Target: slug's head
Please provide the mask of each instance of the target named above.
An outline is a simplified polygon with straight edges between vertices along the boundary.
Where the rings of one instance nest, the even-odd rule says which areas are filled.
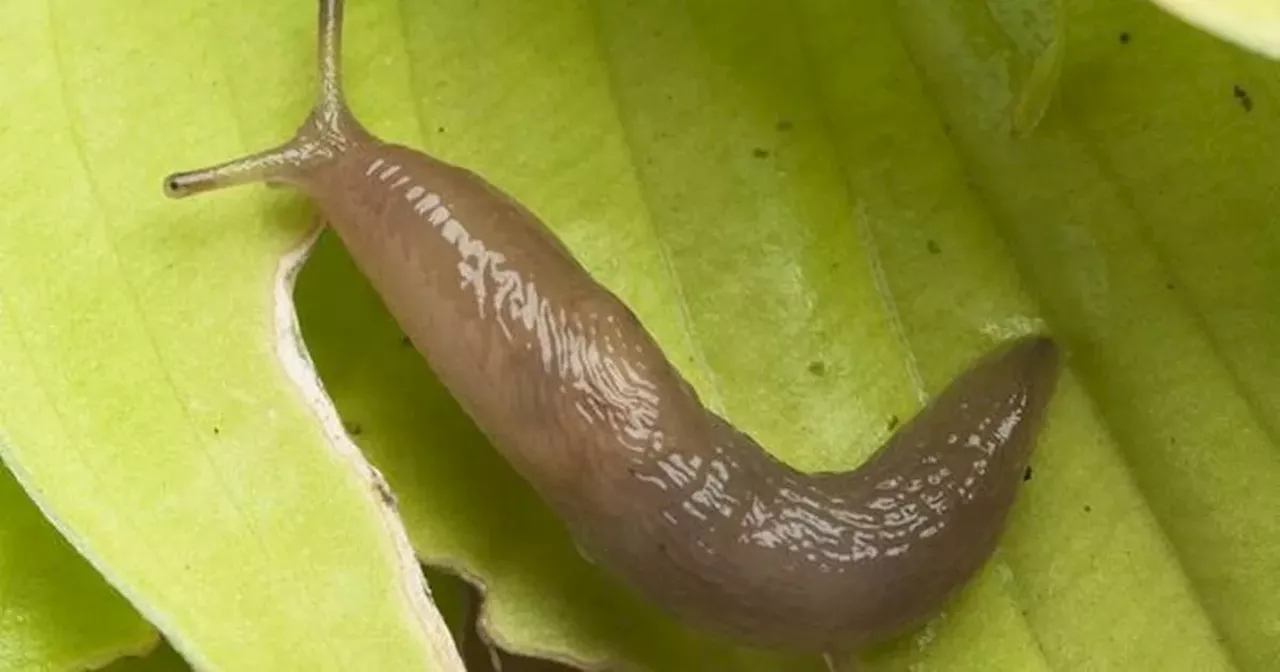
[[[267,150],[205,168],[171,174],[164,179],[164,191],[170,198],[181,198],[201,192],[254,182],[302,185],[311,173],[333,162],[355,145],[368,142],[371,138],[350,113],[345,103],[342,91],[340,67],[341,52],[342,0],[320,0],[319,19],[319,56],[320,90],[317,104],[290,142]]]

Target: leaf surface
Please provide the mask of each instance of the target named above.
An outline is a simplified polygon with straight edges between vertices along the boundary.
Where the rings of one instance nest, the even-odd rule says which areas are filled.
[[[1280,131],[1277,64],[1199,30],[1144,0],[822,2],[580,2],[349,1],[345,73],[354,110],[374,132],[476,170],[538,212],[601,281],[630,303],[707,403],[801,469],[852,468],[995,340],[1045,327],[1068,352],[1067,370],[1007,534],[990,566],[930,625],[867,653],[869,670],[1267,670],[1280,656],[1280,330],[1280,231],[1270,225],[1280,200],[1268,139]],[[310,618],[325,622],[307,651],[325,664],[393,665],[424,651],[394,585],[402,571],[367,482],[353,477],[275,353],[272,284],[278,261],[311,225],[312,211],[298,195],[250,188],[175,204],[159,199],[160,175],[279,142],[300,123],[314,89],[314,8],[224,0],[204,8],[8,3],[0,16],[0,71],[16,73],[0,90],[0,158],[7,233],[0,238],[0,351],[2,456],[72,540],[183,648],[276,663]],[[696,632],[670,618],[580,556],[561,525],[434,380],[333,236],[322,236],[296,290],[302,334],[350,435],[389,481],[418,556],[485,585],[487,630],[509,650],[589,663],[613,661],[654,670],[821,670],[816,658],[763,652]],[[122,648],[146,634],[124,613],[100,635]],[[342,591],[317,593],[354,565],[363,569]],[[12,640],[32,643],[57,631],[52,625]]]
[[[191,663],[201,669],[460,669],[457,652],[422,587],[422,576],[396,515],[384,505],[371,473],[348,444],[319,390],[299,386],[311,372],[289,328],[292,317],[284,261],[303,241],[311,220],[302,209],[275,196],[246,190],[217,201],[174,203],[163,198],[159,182],[166,172],[208,159],[240,141],[261,142],[228,91],[270,88],[291,62],[266,58],[251,72],[221,60],[236,30],[268,55],[282,25],[293,23],[300,46],[316,19],[282,12],[276,25],[241,12],[242,23],[231,22],[227,4],[199,8],[49,1],[0,4],[0,71],[7,73],[0,91],[0,174],[5,175],[4,234],[0,239],[0,455],[30,497],[76,548],[137,610],[128,609],[48,534],[27,524],[32,509],[4,518],[6,571],[0,585],[30,582],[36,559],[47,555],[70,570],[37,581],[55,581],[38,631],[14,633],[18,655],[39,653],[42,640],[69,639],[42,660],[17,658],[35,670],[68,665],[70,646],[100,653],[112,639],[120,652],[146,636],[138,611],[164,633]],[[296,86],[258,111],[293,111],[308,93]]]
[[[943,3],[904,0],[894,3],[613,3],[540,5],[446,2],[401,5],[404,44],[380,42],[383,68],[397,62],[416,91],[409,115],[397,107],[380,131],[476,170],[533,207],[604,283],[628,300],[708,401],[792,464],[806,468],[852,467],[992,341],[1046,322],[1069,352],[1069,370],[1006,542],[986,573],[929,628],[872,654],[872,668],[910,661],[927,669],[1258,669],[1277,656],[1274,583],[1280,555],[1273,507],[1237,499],[1241,489],[1268,502],[1279,474],[1266,408],[1277,404],[1274,352],[1259,339],[1247,350],[1216,343],[1275,334],[1276,235],[1263,224],[1276,196],[1256,146],[1278,120],[1260,107],[1275,79],[1274,65],[1201,33],[1143,2],[1077,3]],[[400,334],[333,240],[302,279],[303,322],[338,404],[364,428],[359,442],[391,477],[423,559],[462,568],[488,585],[490,626],[512,649],[593,661],[623,659],[658,669],[696,669],[713,655],[750,656],[689,635],[577,555],[561,528],[479,435],[410,348],[394,349]],[[1029,135],[1012,128],[1029,86],[1040,109]],[[1059,33],[1064,41],[1038,74],[1036,66]],[[1234,83],[1254,96],[1252,108],[1233,89]]]

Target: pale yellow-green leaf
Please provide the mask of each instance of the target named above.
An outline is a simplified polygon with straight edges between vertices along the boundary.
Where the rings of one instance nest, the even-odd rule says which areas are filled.
[[[121,655],[137,653],[150,648],[157,638],[153,629],[77,555],[69,543],[43,518],[7,470],[0,468],[0,555],[0,670],[27,672],[81,668],[100,665]]]
[[[1280,4],[1272,0],[1151,0],[1158,5],[1185,20],[1243,46],[1274,59],[1280,59]]]
[[[165,172],[230,148],[226,140],[263,141],[225,92],[226,72],[244,71],[223,60],[225,43],[192,38],[216,33],[230,7],[56,1],[0,4],[0,175],[4,175],[0,275],[0,455],[31,498],[89,561],[195,665],[203,669],[250,670],[459,669],[456,650],[424,591],[420,571],[398,519],[384,504],[365,463],[344,445],[338,420],[322,426],[323,398],[296,383],[309,372],[284,326],[292,313],[278,267],[284,254],[301,243],[310,218],[298,206],[261,192],[243,191],[218,201],[176,203],[163,198],[159,182]],[[86,623],[95,639],[138,640],[138,615],[105,599],[100,577],[88,582],[83,603],[71,589],[88,568],[75,564],[67,572],[41,578],[67,582],[48,596],[47,619],[75,610],[12,643],[23,650]],[[309,32],[308,17],[281,10],[278,23],[254,21],[239,24],[268,46],[290,22]],[[266,60],[253,70],[252,87],[267,89],[290,68],[287,60]],[[257,105],[257,120],[309,95],[301,86]],[[45,535],[14,531],[35,543],[29,552],[65,564]],[[22,542],[6,538],[5,556],[23,556]],[[0,582],[24,580],[23,566],[14,564]],[[55,655],[34,670],[74,663]]]

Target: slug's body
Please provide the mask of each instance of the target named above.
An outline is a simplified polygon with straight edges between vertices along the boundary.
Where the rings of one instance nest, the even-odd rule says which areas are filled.
[[[477,176],[410,149],[376,141],[348,114],[341,98],[337,71],[341,6],[339,0],[321,0],[321,103],[291,143],[220,167],[170,176],[165,186],[175,196],[257,180],[293,185],[313,199],[413,343],[497,449],[561,516],[586,552],[652,599],[685,617],[760,645],[840,653],[900,632],[930,616],[987,560],[1023,475],[1040,419],[1056,379],[1057,351],[1047,338],[1026,338],[1001,347],[964,373],[861,468],[842,474],[805,474],[789,468],[706,408],[629,309],[593,279],[535,216]]]

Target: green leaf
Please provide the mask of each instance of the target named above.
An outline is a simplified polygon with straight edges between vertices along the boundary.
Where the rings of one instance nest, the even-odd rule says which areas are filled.
[[[190,672],[191,668],[186,662],[168,643],[161,640],[158,645],[144,655],[121,658],[106,667],[102,668],[102,672]]]
[[[1280,231],[1269,224],[1276,209],[1277,64],[1211,36],[1142,0],[1105,2],[898,0],[891,2],[578,2],[350,0],[345,58],[351,105],[374,132],[474,169],[536,210],[603,282],[629,302],[706,400],[785,460],[805,469],[853,467],[994,340],[1044,325],[1068,351],[1068,369],[1007,534],[988,568],[930,625],[867,653],[868,670],[1268,670],[1280,656],[1280,358]],[[279,257],[297,245],[313,211],[295,194],[249,188],[177,203],[159,199],[160,175],[266,146],[290,135],[314,93],[314,8],[229,1],[191,10],[96,1],[76,5],[9,2],[0,12],[0,140],[6,232],[0,239],[1,452],[31,494],[90,559],[191,658],[240,668],[302,651],[311,667],[386,668],[422,652],[402,596],[386,589],[405,574],[370,484],[336,453],[274,352],[272,282]],[[509,650],[583,662],[620,661],[659,670],[820,670],[818,659],[755,650],[690,630],[581,557],[561,525],[434,380],[332,235],[322,235],[296,289],[302,335],[353,439],[389,480],[418,557],[484,584],[486,630]],[[333,593],[333,574],[350,565],[360,579]]]
[[[1244,47],[1255,51],[1274,59],[1280,59],[1280,5],[1270,0],[1152,0],[1158,5],[1187,21]]]
[[[4,234],[0,242],[0,455],[34,501],[88,560],[199,669],[460,669],[456,649],[423,589],[421,573],[395,512],[385,505],[375,477],[344,437],[290,331],[288,252],[302,242],[308,218],[294,201],[246,190],[220,200],[178,204],[163,198],[159,183],[166,171],[228,148],[227,141],[262,142],[225,86],[267,90],[291,67],[285,58],[247,72],[218,63],[230,34],[217,27],[237,25],[267,54],[279,28],[241,11],[238,25],[222,5],[203,8],[54,1],[0,5],[0,123]],[[87,604],[71,592],[87,569],[74,565],[47,596],[47,611],[68,631],[92,614],[93,647],[138,640],[138,615],[108,602],[101,613],[76,611],[107,602],[101,578],[89,583]],[[25,580],[36,557],[60,557],[48,539],[6,515],[6,556],[25,554],[28,539],[39,545],[0,579],[0,585]],[[303,86],[290,95],[272,96],[252,115],[259,124],[307,96]],[[27,655],[58,634],[47,616],[38,633],[20,633],[12,645]],[[310,13],[281,12],[280,20],[299,27],[290,45],[303,46]],[[33,668],[69,664],[65,643]]]
[[[36,509],[7,471],[0,467],[0,507],[5,513],[0,523],[0,669],[18,671],[52,669],[80,669],[97,666],[125,654],[134,654],[151,647],[157,637],[148,624],[86,564]]]

